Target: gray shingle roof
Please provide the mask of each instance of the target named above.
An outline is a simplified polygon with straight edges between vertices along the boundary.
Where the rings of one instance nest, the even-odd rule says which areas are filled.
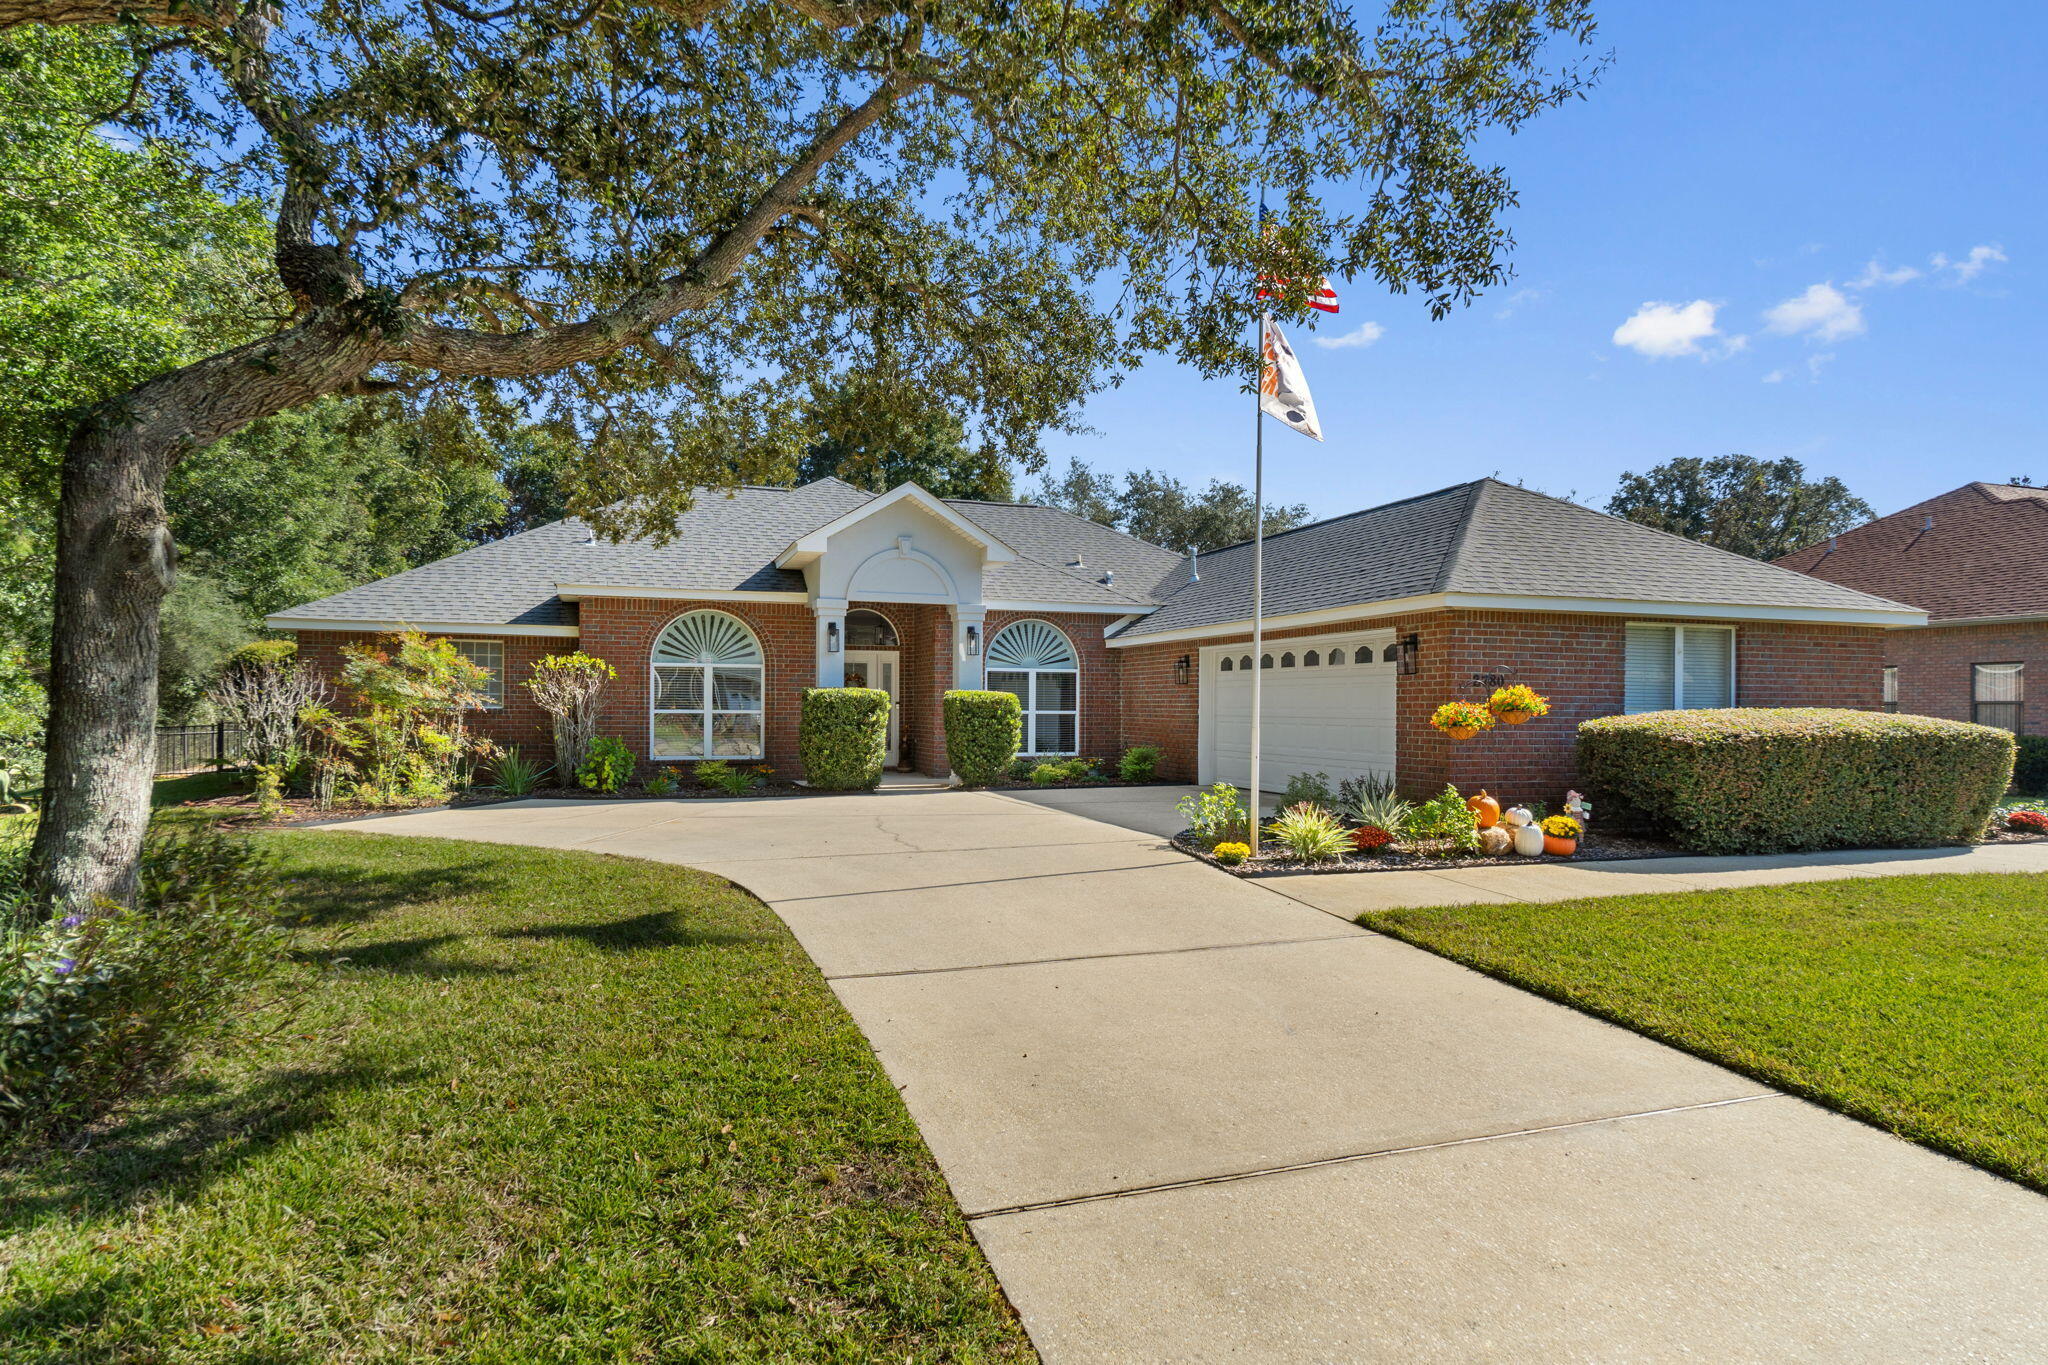
[[[1266,540],[1264,606],[1269,617],[1441,593],[1608,599],[1723,606],[1909,611],[1913,608],[1723,551],[1497,480],[1483,479],[1285,532]],[[1160,609],[1118,633],[1121,639],[1244,621],[1250,616],[1251,545],[1244,544],[1201,557],[1199,579],[1170,595]]]
[[[677,519],[675,538],[661,547],[646,539],[586,542],[586,526],[575,518],[556,522],[277,614],[277,619],[561,626],[576,623],[575,608],[557,597],[557,583],[644,588],[666,593],[805,590],[802,573],[775,567],[774,559],[797,539],[878,496],[829,477],[797,488],[745,487],[729,493],[703,490],[692,508]],[[1018,561],[989,566],[983,585],[985,599],[1147,609],[1176,584],[1183,557],[1054,508],[960,500],[948,504],[1019,553]]]

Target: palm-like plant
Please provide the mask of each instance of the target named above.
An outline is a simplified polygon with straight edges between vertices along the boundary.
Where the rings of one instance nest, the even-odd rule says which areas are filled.
[[[495,787],[508,796],[518,797],[528,795],[537,789],[541,780],[551,769],[551,765],[538,765],[524,758],[517,746],[513,746],[500,755],[495,768]]]
[[[1413,809],[1412,803],[1402,799],[1389,787],[1361,795],[1352,805],[1350,813],[1359,825],[1376,827],[1398,835]]]
[[[1334,816],[1311,803],[1303,802],[1286,808],[1267,828],[1268,835],[1303,861],[1317,861],[1340,856],[1352,846],[1349,833]]]

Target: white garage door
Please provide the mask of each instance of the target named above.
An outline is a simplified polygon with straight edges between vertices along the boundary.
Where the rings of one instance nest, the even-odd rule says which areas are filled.
[[[1269,641],[1264,652],[1273,662],[1262,671],[1262,788],[1277,792],[1295,773],[1324,772],[1333,781],[1369,774],[1392,775],[1395,767],[1396,665],[1379,661],[1394,637],[1391,631]],[[1249,782],[1251,657],[1249,646],[1203,649],[1200,700],[1201,781]]]

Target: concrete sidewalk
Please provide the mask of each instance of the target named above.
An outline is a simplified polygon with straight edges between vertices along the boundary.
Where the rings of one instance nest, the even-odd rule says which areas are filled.
[[[345,829],[530,843],[692,863],[756,890],[787,920],[877,1050],[1045,1359],[1067,1361],[2032,1360],[2048,1333],[2048,1199],[1357,926],[1268,884],[1237,880],[1171,851],[1156,834],[991,792],[900,792],[872,797],[721,801],[522,803],[355,821]],[[1381,883],[1384,874],[1318,880],[1322,883]]]

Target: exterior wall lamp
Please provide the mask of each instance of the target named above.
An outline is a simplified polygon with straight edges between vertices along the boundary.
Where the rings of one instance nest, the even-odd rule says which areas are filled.
[[[1419,637],[1413,633],[1400,637],[1397,643],[1397,674],[1402,675],[1415,675],[1418,671]]]
[[[981,651],[980,627],[974,624],[970,624],[965,627],[965,652],[968,657],[978,657]]]
[[[1185,686],[1189,684],[1191,679],[1191,659],[1189,655],[1183,654],[1176,659],[1173,669],[1173,675],[1176,685]]]
[[[841,627],[837,621],[827,621],[826,626],[826,647],[828,653],[839,653],[841,649]]]

